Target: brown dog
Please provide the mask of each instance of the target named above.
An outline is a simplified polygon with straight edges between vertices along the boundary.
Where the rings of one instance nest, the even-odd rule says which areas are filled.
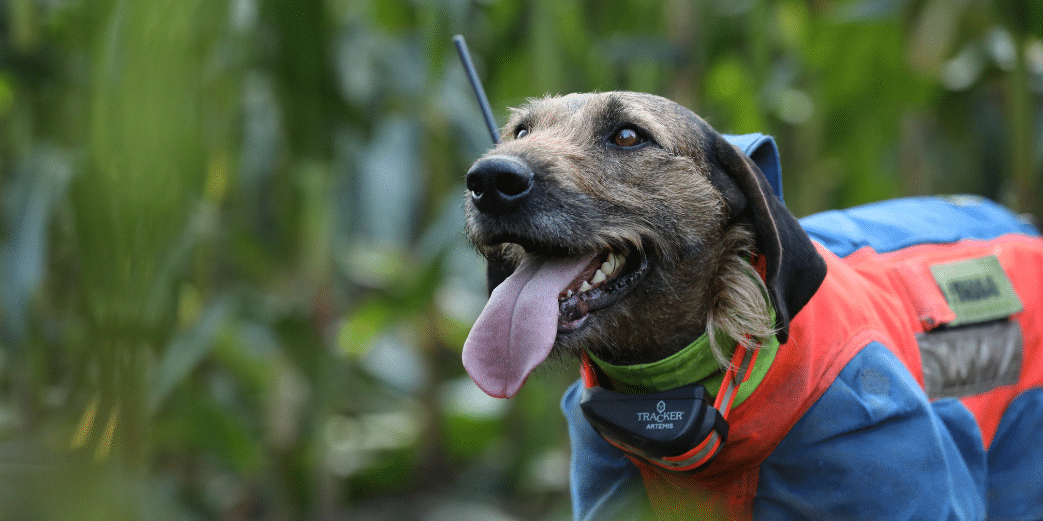
[[[732,519],[1043,519],[1043,483],[1038,472],[1043,446],[1035,441],[1043,430],[1043,246],[1038,231],[995,203],[967,197],[898,200],[797,221],[771,190],[757,164],[692,112],[664,98],[625,91],[538,99],[513,112],[501,143],[467,172],[466,232],[489,262],[490,300],[464,345],[463,364],[476,383],[491,396],[512,397],[537,365],[554,353],[582,357],[584,378],[562,399],[572,442],[572,497],[576,519],[604,519],[610,506],[639,475],[655,508],[667,517],[702,518],[706,496]]]

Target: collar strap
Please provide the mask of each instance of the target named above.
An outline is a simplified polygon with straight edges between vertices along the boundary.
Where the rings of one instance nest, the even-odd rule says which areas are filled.
[[[700,382],[720,373],[720,365],[711,353],[709,335],[705,333],[680,351],[666,358],[650,363],[627,365],[616,365],[608,363],[588,351],[589,360],[609,379],[613,388],[619,392],[646,393],[674,389],[691,383]],[[718,332],[716,341],[727,352],[733,351],[736,345],[736,340]]]

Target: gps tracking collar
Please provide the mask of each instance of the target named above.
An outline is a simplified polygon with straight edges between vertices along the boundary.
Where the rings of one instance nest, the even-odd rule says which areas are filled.
[[[669,388],[686,374],[689,382],[704,380],[688,369],[707,366],[699,360],[708,356],[708,338],[704,335],[679,353],[662,361],[638,366],[613,366],[588,353],[583,353],[583,370],[584,390],[580,405],[586,419],[604,439],[629,454],[660,468],[673,471],[694,472],[706,467],[714,458],[724,444],[728,433],[727,417],[741,385],[749,378],[760,350],[759,346],[736,347],[730,366],[723,376],[713,404],[705,386],[699,383],[690,383]],[[643,388],[651,392],[626,393],[607,389],[598,384],[598,370],[618,388],[638,390]],[[633,377],[651,369],[667,369],[647,374],[636,385]]]

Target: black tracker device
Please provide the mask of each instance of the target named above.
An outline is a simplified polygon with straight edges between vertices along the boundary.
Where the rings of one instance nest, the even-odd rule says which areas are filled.
[[[580,405],[582,412],[587,420],[601,436],[620,447],[651,460],[660,460],[679,457],[710,440],[706,445],[706,450],[716,452],[716,448],[724,444],[728,431],[728,423],[715,407],[704,386],[697,384],[689,384],[672,390],[643,394],[622,393],[596,386],[584,390]],[[686,470],[699,470],[713,459],[711,454],[709,459],[695,468]],[[720,442],[712,440],[715,434]]]
[[[623,393],[601,387],[597,370],[584,353],[583,383],[585,387],[579,406],[589,424],[607,441],[633,456],[661,469],[677,472],[698,472],[711,463],[724,445],[729,431],[728,416],[740,387],[749,375],[749,370],[756,357],[756,350],[741,346],[736,349],[716,397],[711,397],[705,387],[698,383],[687,384],[670,390],[647,393]]]

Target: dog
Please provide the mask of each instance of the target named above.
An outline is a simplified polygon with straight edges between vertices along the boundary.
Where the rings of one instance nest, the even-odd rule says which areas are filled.
[[[635,491],[644,493],[660,518],[799,519],[1043,519],[1043,356],[1043,242],[1034,226],[993,202],[974,197],[900,199],[797,219],[783,205],[774,141],[762,136],[724,136],[688,109],[659,96],[629,92],[603,92],[532,99],[512,113],[499,144],[475,163],[466,174],[465,233],[488,262],[490,299],[464,344],[463,365],[479,387],[492,396],[508,398],[516,394],[534,368],[549,357],[580,357],[582,375],[561,400],[572,442],[571,485],[574,518],[611,519]]]

